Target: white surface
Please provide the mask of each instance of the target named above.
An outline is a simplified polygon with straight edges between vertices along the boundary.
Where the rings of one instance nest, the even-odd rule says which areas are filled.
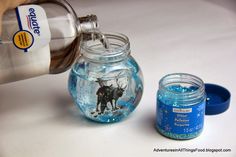
[[[236,89],[235,81],[236,53],[236,0],[163,0],[129,1],[87,0],[71,1],[73,6],[80,15],[93,13],[98,16],[103,30],[121,32],[130,37],[132,53],[140,65],[144,73],[145,89],[141,103],[128,119],[116,124],[106,125],[91,122],[76,113],[71,99],[67,91],[67,82],[68,72],[60,75],[50,76],[49,75],[5,85],[0,85],[0,157],[104,157],[108,156],[117,157],[139,157],[150,156],[164,157],[193,156],[236,157],[236,126],[234,121],[236,117],[235,95]],[[206,82],[221,84],[231,91],[232,97],[230,109],[225,113],[215,116],[206,116],[204,131],[200,136],[192,140],[184,141],[177,141],[165,138],[157,133],[154,127],[155,115],[156,92],[159,79],[166,74],[175,72],[185,72],[199,76]],[[229,148],[233,150],[229,153],[159,153],[153,152],[153,148]]]

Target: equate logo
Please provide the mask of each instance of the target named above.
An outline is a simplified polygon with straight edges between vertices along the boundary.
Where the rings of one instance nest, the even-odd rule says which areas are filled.
[[[36,12],[35,14],[35,9],[31,8],[29,8],[29,14],[30,15],[26,16],[27,20],[27,24],[29,29],[32,30],[33,30],[33,32],[39,36],[40,36],[40,29],[39,25],[37,21]]]

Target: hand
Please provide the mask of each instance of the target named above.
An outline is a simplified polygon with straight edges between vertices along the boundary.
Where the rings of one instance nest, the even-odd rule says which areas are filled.
[[[6,10],[16,8],[18,5],[29,2],[31,0],[0,0],[0,34],[1,36],[1,32],[2,28],[1,30],[2,24],[2,17],[3,15]]]

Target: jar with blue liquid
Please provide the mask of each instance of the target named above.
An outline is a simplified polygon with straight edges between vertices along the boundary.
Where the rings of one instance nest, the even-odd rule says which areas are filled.
[[[141,99],[143,91],[143,80],[142,73],[140,68],[134,59],[130,54],[130,45],[128,37],[122,34],[110,33],[102,34],[103,38],[96,38],[96,36],[101,36],[95,34],[91,40],[87,40],[82,43],[80,47],[81,56],[77,60],[77,61],[72,68],[70,74],[68,84],[69,91],[76,105],[84,115],[89,119],[99,122],[107,123],[112,122],[117,122],[127,117],[138,105]]]
[[[181,140],[190,139],[197,137],[202,132],[204,124],[204,119],[206,102],[205,85],[201,79],[193,75],[182,73],[177,73],[171,74],[165,76],[160,80],[159,85],[159,89],[157,93],[157,114],[156,127],[159,132],[163,135],[170,138],[175,139]]]

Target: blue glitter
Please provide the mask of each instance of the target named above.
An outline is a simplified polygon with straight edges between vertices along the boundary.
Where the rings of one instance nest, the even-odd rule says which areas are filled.
[[[96,93],[100,86],[96,81],[98,76],[89,76],[86,71],[88,68],[92,71],[96,71],[98,67],[93,67],[89,64],[81,63],[76,63],[73,67],[70,73],[68,84],[68,88],[70,93],[73,98],[76,105],[85,116],[90,119],[99,122],[108,123],[113,122],[117,122],[125,118],[135,109],[139,102],[141,98],[143,90],[142,78],[141,77],[141,72],[136,62],[131,57],[126,60],[120,64],[121,69],[116,72],[122,71],[122,67],[126,67],[125,73],[119,80],[127,80],[127,86],[124,92],[122,97],[118,99],[117,103],[118,109],[113,111],[111,104],[109,102],[103,114],[96,113],[97,97]],[[103,80],[106,80],[106,82],[110,82],[109,86],[115,87],[116,83],[116,78],[110,78],[108,73],[103,78],[99,77]],[[112,71],[117,67],[109,66],[102,66],[108,71]],[[127,69],[132,73],[126,73]]]
[[[130,54],[130,46],[128,38],[123,34],[106,34],[102,35],[109,43],[109,48],[104,47],[103,43],[100,39],[96,39],[96,34],[93,40],[84,41],[81,45],[81,55],[73,66],[70,73],[68,84],[69,91],[76,105],[85,116],[86,117],[97,122],[108,123],[117,122],[127,117],[138,105],[141,99],[143,91],[143,82],[141,70],[135,60]]]
[[[175,139],[179,139],[181,140],[194,138],[198,136],[202,132],[204,123],[205,107],[205,98],[204,85],[202,81],[193,75],[177,73],[178,74],[171,74],[164,77],[160,82],[160,87],[158,91],[157,98],[157,121],[156,126],[158,131],[163,135],[170,138]]]

